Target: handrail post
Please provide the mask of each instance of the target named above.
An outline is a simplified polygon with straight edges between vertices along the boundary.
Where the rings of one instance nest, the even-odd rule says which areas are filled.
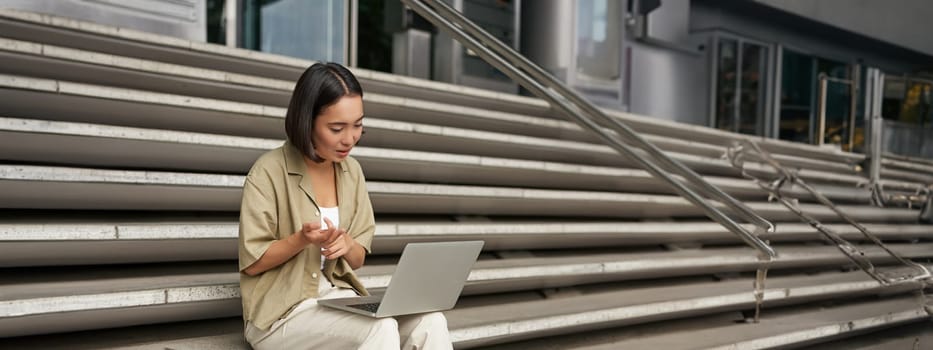
[[[848,131],[847,140],[848,138],[847,147],[847,152],[854,152],[855,142],[854,143],[856,124],[856,118],[857,100],[860,89],[861,71],[861,65],[855,64],[852,68],[852,77],[850,81],[850,95],[849,118],[847,131]]]
[[[867,145],[866,152],[868,156],[868,167],[869,187],[872,192],[872,203],[880,207],[885,205],[886,200],[881,183],[880,173],[883,148],[883,122],[881,114],[881,104],[883,93],[884,75],[877,68],[868,68],[866,76],[866,94],[867,98],[865,110],[868,117],[868,125]]]
[[[819,80],[819,89],[818,112],[818,129],[816,145],[821,146],[824,144],[826,121],[826,105],[828,80],[825,73],[820,73],[818,78]]]

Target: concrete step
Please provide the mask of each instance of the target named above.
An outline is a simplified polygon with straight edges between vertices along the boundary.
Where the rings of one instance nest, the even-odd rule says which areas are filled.
[[[909,324],[855,336],[840,340],[828,342],[820,345],[821,349],[834,350],[878,350],[901,349],[924,349],[933,348],[933,319],[929,318]]]
[[[905,349],[924,349],[933,342],[933,330],[929,316],[917,315],[915,296],[904,296],[873,302],[855,302],[825,307],[820,304],[767,309],[761,316],[761,323],[741,323],[745,317],[738,311],[682,320],[668,320],[662,324],[652,323],[494,345],[476,348],[492,350],[533,349],[571,349],[586,350],[627,348],[632,349],[700,349],[720,348],[710,344],[718,341],[729,350],[740,344],[749,349],[763,348],[755,345],[782,344],[782,348],[874,350]],[[238,318],[215,319],[53,335],[0,339],[0,344],[10,348],[39,348],[51,350],[115,349],[155,350],[172,349],[249,349],[242,336],[242,320]],[[664,347],[631,347],[630,345],[647,345],[653,345],[663,342]],[[756,336],[757,343],[746,342]],[[670,339],[663,335],[672,332]]]
[[[900,165],[909,164],[924,166],[928,169],[933,170],[933,159],[906,156],[889,153],[885,152],[883,155],[883,163],[885,159],[889,162],[892,162]],[[908,166],[908,168],[913,168],[912,166]]]
[[[64,219],[55,214],[22,219],[0,219],[0,267],[87,265],[235,259],[238,227],[235,217],[208,221],[203,218],[184,218],[158,217],[158,223],[125,216],[121,220],[86,219],[81,221]],[[699,248],[708,245],[740,244],[739,239],[716,223],[708,222],[640,222],[596,221],[586,222],[504,221],[479,223],[461,222],[407,222],[378,218],[373,250],[377,254],[399,254],[406,243],[417,242],[484,239],[488,251],[515,251],[545,249],[611,248],[656,246],[687,247]],[[868,230],[887,243],[933,241],[933,232],[928,225],[869,225]],[[778,225],[775,233],[762,233],[761,238],[776,244],[819,241],[822,236],[806,224],[783,223]],[[853,227],[845,224],[828,224],[829,228],[851,242],[865,241],[865,237]]]
[[[0,347],[11,349],[80,350],[114,349],[155,350],[175,349],[180,350],[252,350],[243,337],[243,321],[240,316],[227,318],[135,326],[126,326],[117,328],[56,334],[47,334],[31,336],[7,338],[0,338]]]
[[[182,321],[215,317],[233,317],[241,314],[238,278],[236,272],[200,273],[191,272],[186,275],[159,275],[131,278],[103,278],[93,281],[59,281],[48,283],[23,283],[4,286],[4,299],[0,304],[0,337],[119,327],[132,325]],[[231,270],[235,270],[235,261],[227,264]]]
[[[236,316],[240,312],[238,276],[233,262],[205,262],[133,266],[117,266],[110,268],[32,269],[28,275],[8,275],[2,279],[4,293],[0,302],[0,337],[94,329],[131,325]],[[682,276],[668,281],[666,287],[645,290],[625,287],[622,292],[630,297],[619,299],[631,302],[653,298],[656,292],[695,298],[694,290],[708,288],[720,291],[739,286],[734,282],[703,282],[701,287],[692,284],[682,285],[691,274],[754,269],[757,262],[752,251],[740,249],[741,257],[710,257],[702,252],[681,252],[630,257],[619,255],[600,255],[554,258],[500,259],[481,258],[471,273],[463,294],[477,297],[461,301],[465,311],[452,310],[462,321],[459,328],[452,324],[451,329],[478,326],[468,321],[487,313],[484,318],[541,315],[541,311],[535,312],[488,312],[491,307],[519,307],[518,311],[530,305],[562,305],[556,310],[575,310],[581,308],[555,299],[534,298],[524,302],[514,302],[505,294],[489,294],[533,289],[570,287],[589,288],[582,283],[637,280],[650,275],[655,277]],[[372,264],[360,269],[359,274],[364,285],[378,293],[389,283],[394,264],[376,265]],[[796,257],[790,252],[787,260],[774,263],[774,270],[804,266],[817,267],[825,263],[813,250],[801,249]],[[876,290],[880,285],[858,270],[859,277],[841,274],[862,282],[834,287],[831,292],[850,296],[862,290]],[[788,291],[776,277],[767,283],[766,301],[782,300],[798,293],[815,293],[811,290]],[[929,256],[930,248],[896,247],[911,250],[904,255]],[[613,299],[603,297],[585,305],[603,304]],[[917,287],[904,285],[883,288],[888,291]],[[483,322],[483,332],[496,331],[487,327],[498,322]],[[749,284],[743,287],[745,297],[750,297]]]
[[[10,103],[0,104],[0,112],[10,116],[49,117],[76,122],[105,124],[118,123],[124,126],[214,133],[279,139],[282,135],[282,108],[164,94],[22,77],[0,75],[1,95],[8,94]],[[606,146],[574,141],[566,141],[441,126],[406,123],[370,118],[366,121],[368,133],[361,144],[366,146],[558,162],[631,167],[635,164]],[[669,151],[670,156],[701,173],[738,176],[740,172],[725,160]],[[801,169],[797,174],[808,181],[854,186],[866,183],[867,179],[859,175],[818,170]],[[746,163],[744,170],[767,177],[773,176],[775,170],[757,163]],[[883,184],[890,189],[898,188],[917,189],[925,185],[899,181],[887,181]],[[17,129],[29,128],[18,121]]]
[[[6,194],[0,201],[0,207],[27,209],[168,210],[237,211],[239,205],[243,176],[191,173],[111,170],[42,166],[0,164],[0,187]],[[508,215],[651,218],[698,217],[702,212],[682,198],[674,196],[631,193],[534,189],[524,188],[421,184],[371,181],[367,184],[376,212],[384,214]],[[865,222],[916,222],[919,210],[901,208],[882,208],[842,204],[840,209],[857,220]],[[780,204],[763,202],[748,202],[749,207],[767,218],[777,221],[796,221],[800,219]],[[830,209],[821,205],[803,203],[799,207],[820,220],[833,221],[840,220]]]
[[[87,123],[108,124],[142,128],[162,129],[278,139],[283,138],[285,108],[272,106],[87,84],[0,74],[0,94],[8,103],[0,104],[0,115]],[[366,122],[368,132],[360,144],[368,146],[561,162],[632,167],[637,164],[607,146],[585,142],[554,139],[567,133],[570,127],[550,127],[557,122],[536,118],[520,118],[504,128],[500,121],[487,126],[499,132],[434,125],[395,121],[369,117]],[[721,147],[663,137],[647,137],[668,151],[669,155],[702,173],[735,176],[740,172],[720,156],[726,151]],[[803,167],[799,174],[804,179],[850,185],[865,183],[866,179],[847,165],[810,159],[796,155],[776,155],[778,159],[789,166]],[[745,168],[753,173],[771,176],[775,170],[751,161]],[[536,124],[547,130],[533,134],[550,137],[529,136],[500,131],[530,129]],[[888,188],[919,188],[923,185],[899,181],[889,181]],[[400,106],[395,114],[408,114],[404,99],[390,99],[384,103]],[[457,114],[441,107],[426,114],[437,123],[436,115]],[[478,119],[472,116],[465,119],[468,123],[477,124]],[[480,115],[495,114],[487,112],[476,112]]]
[[[896,159],[886,156],[881,159],[882,169],[882,176],[891,178],[906,177],[904,180],[911,181],[917,181],[911,178],[919,179],[921,182],[930,183],[933,178],[933,164],[912,158],[908,160]]]
[[[662,286],[631,287],[620,290],[582,290],[580,295],[495,305],[457,308],[447,312],[451,334],[457,348],[477,347],[532,338],[570,334],[599,329],[614,328],[649,322],[734,311],[754,309],[755,298],[751,290],[752,280],[739,279],[734,281],[681,283],[677,288]],[[920,287],[914,283],[888,287],[882,287],[866,275],[860,273],[830,273],[808,276],[769,278],[764,291],[764,314],[771,307],[842,298],[854,298],[860,296],[915,291]]]
[[[881,172],[881,177],[887,179],[928,184],[933,184],[933,176],[913,170],[903,170],[893,169],[889,167],[882,167]]]
[[[125,127],[106,125],[0,117],[0,159],[21,162],[40,162],[48,164],[133,169],[155,169],[245,174],[254,161],[264,152],[282,145],[282,140],[152,129]]]
[[[491,350],[530,349],[565,349],[588,350],[630,349],[747,349],[794,348],[806,347],[816,349],[853,349],[857,347],[839,347],[843,343],[852,344],[857,338],[876,338],[879,329],[894,327],[899,330],[909,324],[929,324],[931,318],[923,309],[920,297],[908,295],[882,300],[865,300],[825,306],[808,305],[764,310],[758,323],[752,323],[739,313],[726,313],[659,324],[651,324],[626,327],[505,344],[486,348]],[[889,347],[883,349],[913,349],[913,339],[902,339],[900,343],[906,345],[901,347]],[[831,342],[839,338],[850,338],[842,341]]]
[[[280,146],[283,141],[279,140],[79,123],[0,117],[0,159],[27,162],[39,160],[44,163],[85,166],[97,166],[121,168],[239,173],[245,173],[256,158],[267,150]],[[374,180],[430,182],[590,190],[635,191],[650,193],[673,193],[672,189],[642,170],[488,157],[364,147],[358,147],[353,154],[363,165],[368,179]],[[707,181],[738,198],[764,199],[768,194],[751,181],[724,177],[706,176]],[[837,202],[869,203],[870,194],[867,189],[825,185],[814,185],[826,196]],[[787,186],[784,194],[805,200],[813,197],[801,188]]]
[[[524,290],[571,287],[577,285],[629,281],[637,281],[673,277],[705,276],[755,271],[761,265],[754,251],[746,248],[706,248],[701,249],[666,252],[627,253],[615,252],[563,252],[556,256],[550,256],[544,251],[541,256],[478,261],[470,275],[469,282],[464,291],[464,295],[499,293]],[[782,254],[769,265],[770,271],[791,273],[803,269],[813,270],[832,269],[850,264],[849,260],[834,247],[808,247],[779,245],[775,248]],[[367,273],[364,283],[369,287],[378,288],[387,287],[394,265],[371,266],[361,273]],[[893,245],[891,249],[909,259],[922,259],[933,257],[933,244]],[[864,256],[880,266],[897,262],[881,249],[866,245],[858,247],[865,252]]]

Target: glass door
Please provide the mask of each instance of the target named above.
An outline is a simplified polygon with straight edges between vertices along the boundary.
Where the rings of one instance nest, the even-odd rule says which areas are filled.
[[[714,104],[715,108],[713,124],[717,128],[740,133],[756,135],[764,135],[768,58],[768,46],[744,40],[722,36],[717,39],[716,62],[716,84]]]
[[[862,107],[861,99],[864,94],[859,88],[860,74],[863,69],[859,66],[813,56],[786,49],[781,49],[781,78],[778,130],[778,137],[784,140],[814,144],[834,144],[847,151],[853,151],[862,147],[864,142],[864,120],[857,118]]]
[[[822,59],[817,59],[818,77],[818,111],[816,123],[816,133],[815,143],[819,145],[828,144],[838,145],[842,150],[853,151],[856,145],[856,135],[861,143],[864,130],[861,120],[856,118],[858,91],[858,65],[848,65],[843,63]]]
[[[813,58],[784,48],[781,54],[781,87],[778,129],[778,135],[780,139],[795,142],[810,143],[813,138],[811,126],[815,113],[815,82],[814,75],[816,70]]]

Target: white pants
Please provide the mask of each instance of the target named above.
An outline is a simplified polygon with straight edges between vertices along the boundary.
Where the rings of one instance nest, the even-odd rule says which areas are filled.
[[[287,315],[274,323],[268,331],[264,331],[248,323],[245,329],[245,338],[256,350],[275,349],[416,349],[421,350],[452,349],[446,319],[441,312],[382,318],[372,318],[317,305],[317,299],[310,298],[302,302]],[[353,290],[334,288],[325,280],[321,282],[320,299],[355,296]]]

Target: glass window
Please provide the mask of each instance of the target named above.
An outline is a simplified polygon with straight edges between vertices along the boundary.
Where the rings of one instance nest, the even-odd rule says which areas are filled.
[[[755,134],[759,135],[763,133],[764,105],[764,90],[765,85],[762,81],[766,74],[764,70],[766,63],[765,48],[759,45],[754,45],[743,42],[742,47],[741,94],[739,100],[739,119],[738,132],[748,134]]]
[[[206,4],[207,20],[207,41],[210,43],[214,43],[223,45],[226,41],[226,31],[224,15],[225,0],[208,0]]]
[[[403,10],[392,7],[387,7],[386,0],[364,0],[358,2],[358,17],[359,23],[358,38],[358,53],[357,58],[359,67],[386,72],[392,72],[393,56],[392,46],[393,42],[392,32],[388,32],[383,22],[388,14],[396,15]]]
[[[717,78],[715,124],[717,128],[740,133],[762,135],[765,115],[764,107],[766,84],[767,48],[761,45],[725,38],[720,38],[718,48],[718,63]]]
[[[716,123],[717,128],[731,131],[735,129],[735,120],[734,118],[736,101],[737,71],[737,41],[726,39],[720,39],[718,51],[719,52],[717,78]]]
[[[243,5],[243,46],[250,49],[313,60],[330,61],[345,63],[345,31],[348,23],[345,14],[346,0],[244,0]]]

